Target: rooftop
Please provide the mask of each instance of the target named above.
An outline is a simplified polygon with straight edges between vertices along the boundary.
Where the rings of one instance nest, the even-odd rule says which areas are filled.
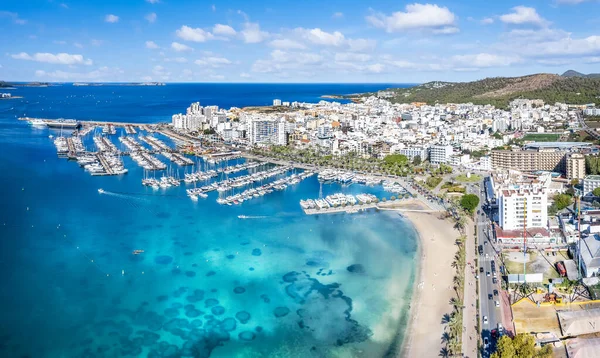
[[[576,148],[589,147],[593,145],[593,143],[583,142],[532,142],[534,143],[525,144],[523,148],[544,149],[548,149],[552,148],[563,149]]]

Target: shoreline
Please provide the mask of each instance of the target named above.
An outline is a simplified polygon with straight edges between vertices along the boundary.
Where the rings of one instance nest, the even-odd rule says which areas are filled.
[[[449,302],[454,295],[452,284],[453,271],[451,265],[456,249],[453,239],[459,235],[448,221],[438,219],[435,213],[403,212],[402,216],[412,224],[417,234],[417,252],[418,258],[414,283],[413,284],[408,315],[408,321],[397,357],[437,357],[444,345],[440,343],[446,325],[441,323],[444,315],[452,312],[452,307]],[[439,334],[435,332],[434,326],[439,326]]]

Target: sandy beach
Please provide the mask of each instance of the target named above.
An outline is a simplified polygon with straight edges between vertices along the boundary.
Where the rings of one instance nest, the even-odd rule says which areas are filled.
[[[406,339],[403,345],[401,356],[406,357],[437,357],[443,347],[441,339],[445,325],[441,323],[443,316],[452,312],[452,307],[449,302],[454,295],[452,285],[454,270],[451,266],[456,249],[455,240],[459,235],[451,222],[438,219],[438,213],[405,212],[402,214],[412,222],[419,234],[420,240],[419,245],[420,265],[411,302],[411,308],[409,322],[406,332]]]

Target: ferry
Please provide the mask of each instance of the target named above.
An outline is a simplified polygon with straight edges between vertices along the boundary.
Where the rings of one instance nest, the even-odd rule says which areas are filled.
[[[145,252],[144,250],[136,249],[137,250],[133,250],[132,254],[137,255],[138,255]]]
[[[101,188],[99,188],[98,191],[99,194],[102,194],[106,192]]]
[[[29,123],[34,127],[43,128],[47,127],[47,123],[43,120],[41,119],[35,118],[30,120],[29,119]]]

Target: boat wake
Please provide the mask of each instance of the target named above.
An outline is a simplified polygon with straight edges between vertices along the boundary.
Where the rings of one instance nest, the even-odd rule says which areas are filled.
[[[98,193],[101,195],[105,195],[113,197],[127,201],[135,207],[139,206],[139,204],[146,204],[150,202],[147,198],[145,198],[138,196],[134,194],[126,194],[117,192],[113,192],[101,189],[98,189]]]
[[[238,218],[241,219],[263,219],[268,217],[266,216],[252,216],[242,215],[238,215]]]

